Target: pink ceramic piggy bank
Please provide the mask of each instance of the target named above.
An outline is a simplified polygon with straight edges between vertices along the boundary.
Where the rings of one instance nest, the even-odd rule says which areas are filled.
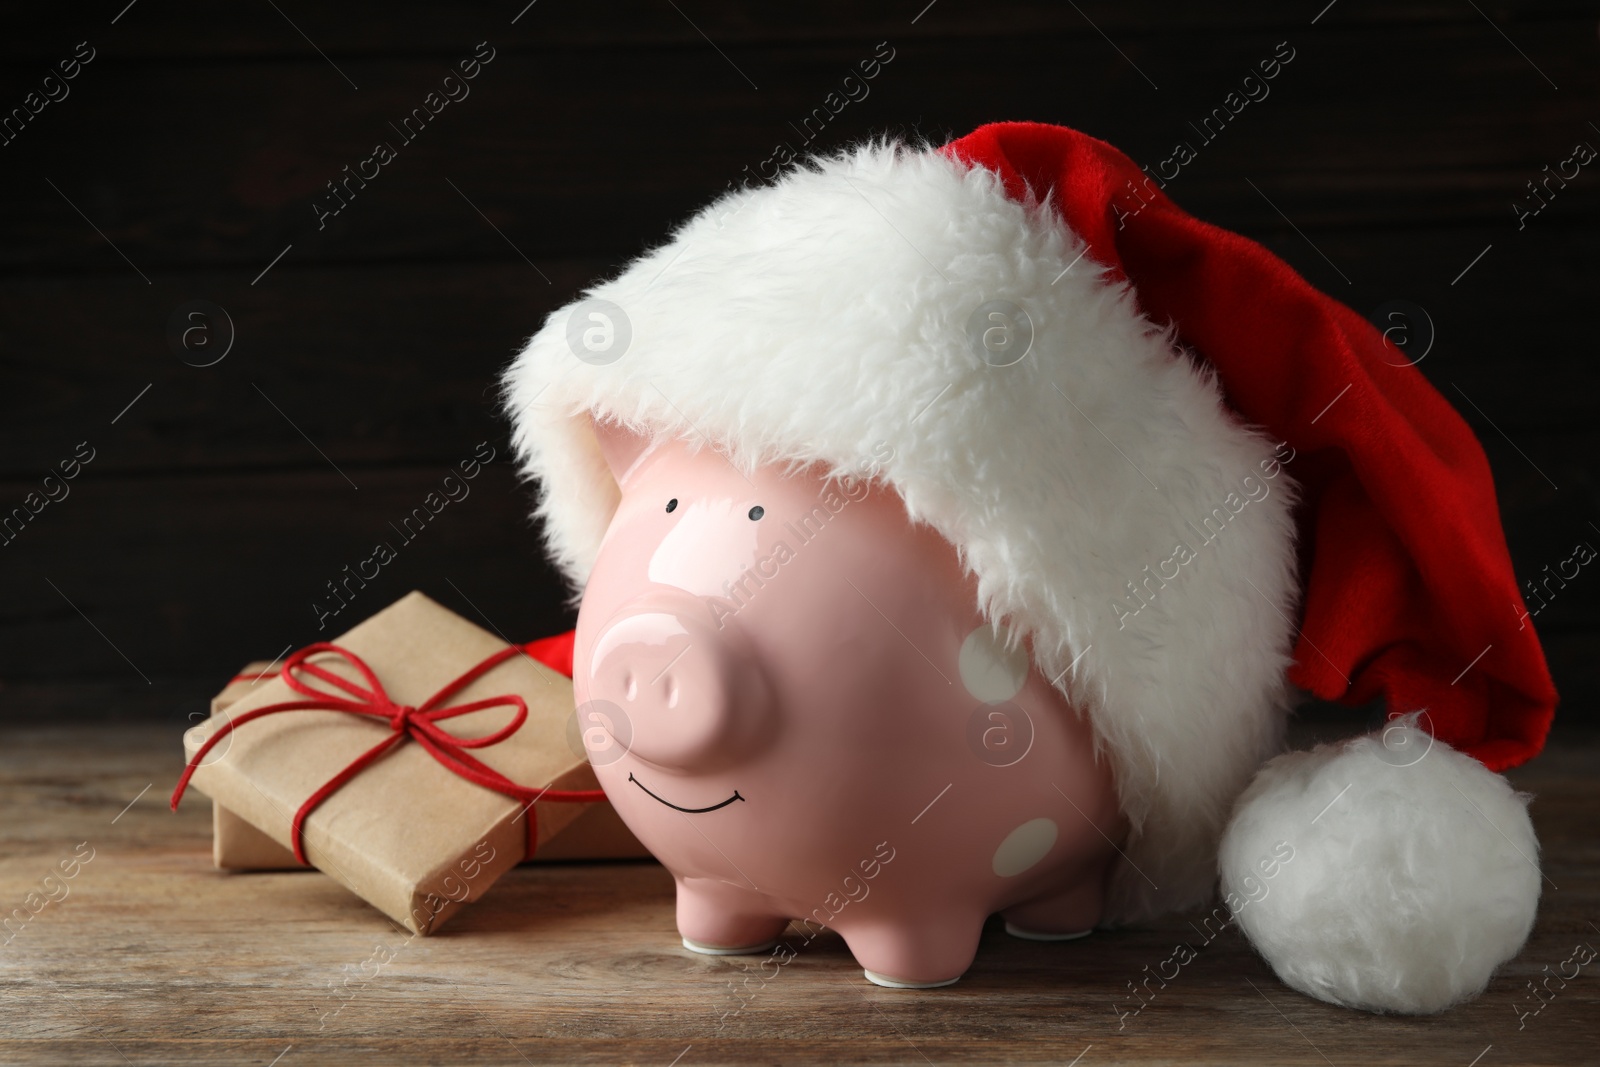
[[[919,988],[954,982],[972,963],[986,917],[1000,911],[1013,935],[1065,940],[1089,932],[1101,917],[1106,872],[1126,832],[1108,766],[1095,758],[1089,726],[978,611],[976,590],[950,545],[929,527],[912,525],[898,496],[863,479],[826,480],[816,471],[759,470],[747,478],[718,452],[673,441],[648,442],[610,424],[596,428],[623,495],[585,590],[577,626],[574,670],[581,727],[599,779],[623,819],[677,879],[677,925],[687,948],[713,954],[764,951],[794,918],[836,929],[874,983]]]

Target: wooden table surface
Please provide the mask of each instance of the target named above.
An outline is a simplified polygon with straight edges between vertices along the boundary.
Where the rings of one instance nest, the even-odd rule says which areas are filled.
[[[1533,808],[1548,877],[1539,922],[1527,946],[1476,1002],[1434,1018],[1379,1017],[1328,1006],[1286,989],[1230,927],[1139,1013],[1120,1019],[1114,1006],[1131,1007],[1126,985],[1194,934],[1185,916],[1058,946],[1012,940],[992,921],[974,966],[955,987],[918,993],[870,986],[837,937],[824,933],[809,943],[791,926],[792,963],[760,969],[761,958],[704,958],[681,949],[674,927],[671,877],[651,861],[517,868],[435,937],[412,939],[332,881],[314,873],[224,874],[209,866],[209,805],[196,796],[175,816],[165,806],[177,769],[182,716],[126,721],[89,710],[96,694],[11,686],[0,690],[0,900],[10,912],[64,859],[93,855],[25,925],[14,921],[0,952],[0,1062],[112,1064],[487,1063],[912,1063],[1109,1063],[1500,1064],[1593,1063],[1599,1057],[1596,961],[1539,1008],[1527,983],[1559,968],[1577,943],[1600,944],[1600,853],[1591,827],[1600,787],[1600,735],[1572,728],[1512,780],[1538,796]]]

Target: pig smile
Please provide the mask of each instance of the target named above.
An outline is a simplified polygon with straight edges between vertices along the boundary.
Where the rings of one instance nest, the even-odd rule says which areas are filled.
[[[742,801],[746,800],[736,789],[732,796],[721,802],[707,807],[697,808],[687,808],[671,803],[647,788],[630,772],[627,779],[636,785],[648,795],[664,805],[679,811],[691,814],[705,813],[721,809],[736,801]]]

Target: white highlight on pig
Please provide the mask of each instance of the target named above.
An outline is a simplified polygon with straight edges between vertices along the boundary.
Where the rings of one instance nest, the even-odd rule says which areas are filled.
[[[679,588],[697,596],[723,596],[725,584],[738,579],[745,570],[755,564],[758,552],[758,526],[747,519],[744,507],[729,498],[694,501],[686,506],[681,518],[663,538],[650,559],[648,575],[650,581]]]
[[[1005,648],[1008,631],[1002,629],[997,635],[993,628],[985,624],[975,629],[966,637],[959,652],[958,667],[963,684],[972,696],[987,703],[999,703],[1011,700],[1022,688],[1029,669],[1028,651],[1019,644],[1009,649]]]
[[[619,645],[636,644],[653,646],[664,645],[676,638],[688,638],[688,631],[677,616],[661,612],[648,612],[627,617],[606,629],[598,639],[592,657],[594,664],[603,664]],[[634,699],[638,686],[637,680],[630,671],[627,680],[628,700]]]
[[[992,862],[994,873],[1001,877],[1011,877],[1029,870],[1046,857],[1053,847],[1058,837],[1058,828],[1055,822],[1048,818],[1037,818],[1024,823],[1007,835],[995,852]]]

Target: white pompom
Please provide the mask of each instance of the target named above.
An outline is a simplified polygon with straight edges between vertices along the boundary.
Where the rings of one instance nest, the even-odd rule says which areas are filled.
[[[1222,893],[1246,935],[1286,984],[1316,998],[1373,1012],[1435,1013],[1480,993],[1497,966],[1516,955],[1532,929],[1540,893],[1538,845],[1526,808],[1529,797],[1514,792],[1505,779],[1415,727],[1415,715],[1391,723],[1382,734],[1278,757],[1264,765],[1237,803],[1218,854]]]

